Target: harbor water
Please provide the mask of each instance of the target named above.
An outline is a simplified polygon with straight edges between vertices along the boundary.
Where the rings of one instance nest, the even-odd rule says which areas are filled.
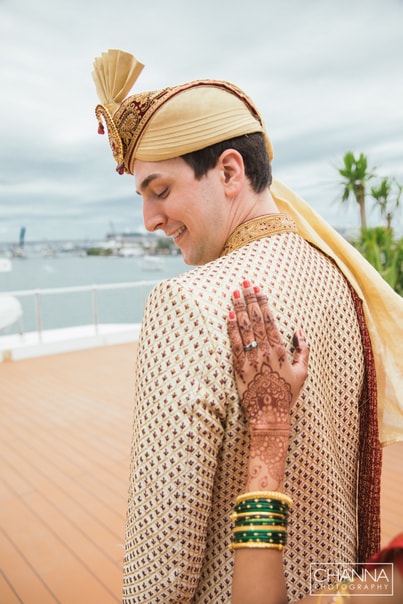
[[[17,295],[28,290],[47,290],[40,297],[41,328],[45,330],[91,324],[93,320],[93,293],[96,289],[97,309],[97,320],[101,323],[140,323],[148,294],[156,282],[175,276],[189,269],[181,255],[143,257],[139,256],[126,257],[112,256],[79,256],[66,254],[48,257],[36,256],[12,259],[11,270],[0,272],[0,295],[11,291],[22,305],[22,327],[24,332],[37,330],[37,312],[38,297],[33,295]],[[109,284],[128,284],[141,283],[140,287],[121,287],[117,289],[97,289],[97,287]],[[58,288],[78,287],[76,286],[91,286],[87,291],[57,292]],[[16,324],[2,329],[0,335],[17,333],[21,326]]]

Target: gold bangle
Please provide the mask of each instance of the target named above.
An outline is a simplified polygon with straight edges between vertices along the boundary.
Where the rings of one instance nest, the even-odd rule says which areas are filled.
[[[239,495],[236,500],[236,505],[244,501],[247,501],[255,499],[267,499],[271,500],[280,501],[287,504],[291,507],[293,502],[291,498],[287,495],[283,493],[272,491],[257,491],[253,492],[250,492]]]
[[[261,530],[267,532],[282,532],[286,533],[286,530],[284,526],[270,525],[247,525],[243,526],[235,527],[232,529],[234,533],[241,532],[247,532],[248,530],[257,531]]]
[[[276,549],[281,551],[284,550],[285,546],[281,544],[268,543],[260,542],[244,542],[240,543],[232,543],[229,545],[229,549],[232,550],[245,548],[252,549],[256,548],[259,549]]]

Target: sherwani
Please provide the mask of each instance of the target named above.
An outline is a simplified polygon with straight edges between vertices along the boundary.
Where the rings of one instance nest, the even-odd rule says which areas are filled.
[[[310,347],[309,375],[293,411],[284,491],[295,501],[289,519],[287,547],[284,554],[289,599],[298,599],[310,592],[309,563],[355,562],[357,555],[357,489],[359,442],[359,406],[363,389],[365,363],[360,327],[350,286],[333,261],[297,234],[294,223],[281,215],[274,215],[262,224],[245,225],[221,258],[157,285],[148,297],[138,348],[131,468],[125,550],[123,602],[216,604],[230,601],[233,557],[228,547],[231,539],[231,515],[236,497],[245,488],[249,446],[248,426],[236,389],[227,325],[233,292],[246,278],[268,295],[269,304],[291,355],[293,333],[300,327]]]

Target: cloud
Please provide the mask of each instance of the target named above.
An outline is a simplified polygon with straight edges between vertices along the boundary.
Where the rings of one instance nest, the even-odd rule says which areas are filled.
[[[336,167],[346,150],[363,151],[383,173],[403,180],[403,82],[401,76],[403,2],[396,0],[338,0],[285,0],[281,1],[204,0],[201,4],[182,0],[122,1],[117,5],[105,0],[84,2],[77,0],[3,0],[0,4],[0,77],[2,82],[0,168],[0,241],[16,240],[22,222],[27,223],[27,238],[103,237],[111,222],[123,229],[141,224],[140,202],[134,193],[133,179],[116,175],[106,137],[98,137],[94,109],[97,99],[90,73],[94,57],[111,46],[132,52],[146,64],[138,82],[139,89],[154,89],[198,78],[228,79],[243,87],[262,111],[275,151],[274,172],[304,196],[327,220],[358,224],[358,213],[341,213],[335,202],[339,193]]]

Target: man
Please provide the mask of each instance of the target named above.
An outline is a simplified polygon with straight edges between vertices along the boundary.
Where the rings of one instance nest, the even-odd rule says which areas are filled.
[[[392,353],[387,375],[376,346],[394,333],[380,333],[373,319],[379,309],[386,314],[393,303],[403,319],[401,301],[367,264],[296,196],[277,183],[270,188],[272,149],[259,112],[249,98],[233,84],[206,80],[126,97],[142,67],[130,54],[110,50],[95,62],[94,78],[102,104],[96,107],[100,133],[106,125],[118,172],[134,174],[136,188],[142,197],[145,227],[150,231],[161,230],[174,239],[187,263],[198,267],[158,285],[149,296],[142,325],[137,362],[134,424],[124,566],[124,603],[177,602],[208,603],[229,602],[231,589],[232,555],[228,549],[231,536],[230,516],[235,498],[245,486],[248,445],[248,431],[235,386],[226,319],[234,290],[249,279],[266,293],[282,335],[291,351],[292,334],[301,327],[310,346],[309,377],[293,411],[291,439],[284,490],[294,499],[284,560],[289,598],[296,599],[309,592],[309,563],[364,560],[379,548],[379,478],[381,461],[377,419],[377,395],[395,405],[402,372],[401,356]],[[362,269],[378,293],[367,302]],[[390,431],[382,435],[386,442]]]

